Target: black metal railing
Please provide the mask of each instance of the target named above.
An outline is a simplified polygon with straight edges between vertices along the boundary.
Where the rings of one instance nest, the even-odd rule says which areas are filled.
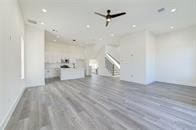
[[[108,71],[113,75],[114,75],[114,64],[112,64],[105,56],[105,66]]]

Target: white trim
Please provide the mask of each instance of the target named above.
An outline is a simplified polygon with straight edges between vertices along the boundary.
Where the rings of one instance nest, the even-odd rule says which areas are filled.
[[[20,48],[21,54],[21,79],[24,79],[25,75],[25,65],[24,67],[25,62],[24,59],[25,55],[24,54],[25,52],[24,47],[25,49],[24,44],[24,39],[22,35],[21,38],[21,44]]]
[[[16,108],[16,107],[20,100],[26,88],[24,88],[20,95],[17,97],[15,101],[10,108],[6,115],[4,119],[0,124],[0,130],[4,130],[8,123],[8,122],[10,119],[12,115]]]
[[[180,85],[185,86],[196,87],[196,84],[192,83],[176,82],[168,81],[160,80],[156,80],[155,82],[167,83],[168,84]]]

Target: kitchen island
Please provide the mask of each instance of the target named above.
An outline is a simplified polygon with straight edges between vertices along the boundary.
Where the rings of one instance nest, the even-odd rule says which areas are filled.
[[[60,71],[60,79],[63,80],[75,79],[84,78],[85,76],[85,69],[83,68],[61,68]]]

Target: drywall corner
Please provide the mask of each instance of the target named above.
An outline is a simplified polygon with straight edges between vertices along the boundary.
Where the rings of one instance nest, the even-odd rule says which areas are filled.
[[[45,84],[45,46],[45,31],[42,29],[37,28],[33,26],[27,25],[26,24],[25,33],[26,33],[25,38],[25,76],[26,82],[25,82],[27,87],[38,86],[46,85]]]

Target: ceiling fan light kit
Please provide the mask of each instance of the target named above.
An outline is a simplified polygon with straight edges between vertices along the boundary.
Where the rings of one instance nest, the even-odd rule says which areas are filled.
[[[108,26],[110,21],[111,21],[112,18],[115,18],[126,14],[126,12],[119,13],[115,14],[110,14],[111,12],[111,10],[107,10],[107,14],[106,15],[100,14],[102,13],[95,12],[95,14],[105,18],[106,20],[106,26],[105,24],[106,28]]]

